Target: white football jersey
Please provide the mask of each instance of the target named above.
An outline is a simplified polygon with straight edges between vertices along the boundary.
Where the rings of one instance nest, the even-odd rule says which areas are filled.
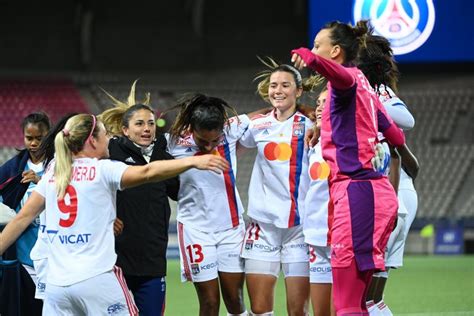
[[[399,188],[398,186],[399,190],[403,189],[416,191],[413,183],[413,179],[409,176],[403,168],[401,168],[400,175]]]
[[[385,109],[387,113],[397,126],[403,130],[409,130],[413,128],[415,124],[415,120],[413,116],[408,109],[406,105],[395,93],[390,87],[381,84],[378,88],[379,94],[378,94],[380,102],[383,104]]]
[[[260,115],[253,118],[248,129],[239,142],[246,147],[257,147],[258,151],[249,186],[249,196],[248,215],[255,220],[272,224],[280,228],[288,228],[301,224],[304,207],[304,201],[309,182],[307,171],[308,162],[307,149],[304,144],[304,139],[307,129],[311,128],[312,122],[302,114],[298,112],[283,122],[278,121],[275,116],[275,110],[266,115]]]
[[[412,115],[405,104],[395,93],[390,87],[384,85],[380,85],[379,90],[379,99],[383,105],[389,115],[396,124],[400,128],[404,130],[408,130],[414,127],[415,121]],[[403,189],[415,190],[412,178],[407,174],[402,167],[400,171],[400,177],[398,190]],[[407,214],[406,208],[400,207],[398,211],[399,214]],[[390,171],[387,169],[387,173]]]
[[[47,258],[49,249],[48,242],[48,238],[46,232],[46,213],[44,210],[39,216],[39,221],[38,238],[35,244],[30,253],[31,260],[39,260]],[[44,171],[45,172],[51,168],[54,168],[54,159]]]
[[[207,232],[214,232],[226,230],[237,226],[243,221],[242,216],[244,209],[236,185],[237,164],[236,157],[236,146],[237,142],[247,129],[250,121],[247,115],[230,118],[229,125],[225,127],[221,143],[214,149],[213,153],[224,158],[229,162],[230,168],[222,173],[218,174],[212,171],[193,169],[188,170],[180,175],[180,187],[178,195],[177,221],[200,231]],[[187,135],[176,140],[170,139],[170,135],[166,134],[169,153],[177,159],[202,154],[194,141],[192,134]]]
[[[381,84],[378,88],[379,93],[378,96],[380,101],[384,107],[390,117],[399,128],[403,130],[409,130],[413,128],[415,123],[415,119],[411,113],[408,109],[406,105],[395,93],[390,87]],[[383,141],[384,136],[380,133],[378,133],[378,139]]]
[[[332,202],[330,201],[328,179],[330,172],[330,167],[324,160],[322,156],[321,145],[319,141],[316,146],[308,150],[309,162],[308,173],[310,180],[309,188],[306,195],[303,227],[303,231],[305,238],[305,242],[314,246],[328,246],[330,241],[329,234],[330,227],[332,222],[333,212]]]
[[[128,166],[122,162],[89,158],[74,159],[71,181],[62,200],[57,199],[54,175],[54,168],[50,168],[42,178],[35,190],[45,198],[46,232],[49,241],[48,266],[48,275],[47,282],[59,286],[68,286],[111,270],[116,263],[116,255],[114,247],[115,240],[113,230],[113,223],[116,217],[116,191],[120,189],[121,177]]]

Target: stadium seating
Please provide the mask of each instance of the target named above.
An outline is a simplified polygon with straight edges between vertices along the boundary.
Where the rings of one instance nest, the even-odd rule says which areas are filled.
[[[400,91],[400,97],[405,101],[416,120],[415,128],[407,133],[407,142],[419,160],[421,169],[415,183],[419,196],[418,218],[430,219],[474,217],[474,193],[463,203],[461,209],[453,210],[453,206],[459,197],[459,193],[466,184],[466,179],[470,171],[474,166],[474,141],[471,129],[467,129],[465,122],[474,117],[474,91],[470,82],[448,84],[444,81],[419,80]],[[21,135],[18,128],[21,118],[31,111],[41,109],[49,113],[54,121],[68,111],[87,111],[87,107],[80,95],[86,96],[90,111],[100,112],[111,106],[110,100],[100,88],[103,88],[118,99],[125,100],[128,95],[131,83],[136,79],[125,76],[97,74],[78,74],[73,77],[76,86],[69,80],[19,81],[0,81],[0,108],[3,112],[12,114],[0,118],[6,129],[0,136],[0,161],[4,161],[14,153],[12,146],[21,147]],[[185,74],[169,73],[143,78],[137,86],[137,100],[142,99],[145,92],[150,92],[153,106],[161,112],[175,104],[177,99],[185,93],[197,91],[222,98],[235,107],[238,113],[247,113],[269,105],[255,93],[256,85],[252,78],[259,70],[251,70],[205,74],[193,73]],[[247,202],[248,185],[255,156],[255,150],[248,150],[239,155],[237,183],[244,206]],[[301,100],[306,104],[314,104],[314,96]]]
[[[415,183],[417,188],[419,199],[418,218],[432,218],[436,219],[448,217],[469,217],[474,215],[474,210],[467,200],[462,210],[457,212],[452,209],[458,197],[458,193],[466,183],[466,178],[474,164],[474,140],[471,133],[460,124],[463,119],[471,117],[474,113],[474,92],[467,82],[463,85],[449,86],[443,85],[427,87],[419,87],[403,90],[400,95],[416,118],[415,128],[407,133],[407,142],[420,161],[420,169],[419,176]]]
[[[0,133],[0,146],[23,147],[23,138],[20,124],[23,118],[32,112],[39,111],[43,111],[47,113],[53,122],[57,120],[66,113],[75,112],[87,112],[88,108],[82,99],[76,87],[71,80],[57,79],[8,80],[8,79],[0,80],[0,112],[4,113],[0,118],[0,123],[2,127],[2,133]]]

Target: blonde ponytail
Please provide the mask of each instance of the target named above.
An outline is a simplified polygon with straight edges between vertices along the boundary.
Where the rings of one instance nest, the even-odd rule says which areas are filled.
[[[82,151],[85,143],[89,137],[97,137],[100,127],[95,122],[95,117],[90,114],[79,114],[68,119],[63,130],[56,135],[54,143],[55,143],[55,152],[56,154],[54,174],[56,187],[56,191],[58,198],[63,198],[70,182],[72,173],[73,155]]]
[[[319,75],[313,75],[309,77],[304,79],[302,83],[303,91],[308,92],[313,92],[318,88],[325,83],[325,78]]]
[[[64,132],[59,132],[56,136],[54,141],[55,145],[55,153],[56,155],[54,171],[57,197],[61,199],[64,197],[66,189],[69,184],[72,172],[72,153],[68,147],[65,141],[65,136]]]

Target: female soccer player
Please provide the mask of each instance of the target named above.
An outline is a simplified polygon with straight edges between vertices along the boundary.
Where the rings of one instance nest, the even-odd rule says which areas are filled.
[[[242,217],[243,207],[235,183],[237,169],[236,154],[236,144],[248,127],[250,119],[247,115],[228,117],[228,111],[235,114],[235,110],[221,99],[200,94],[196,94],[183,98],[175,108],[180,110],[168,136],[168,151],[178,160],[184,157],[197,156],[210,153],[225,158],[231,167],[222,174],[190,170],[180,175],[180,188],[178,196],[178,236],[180,251],[182,282],[193,281],[200,303],[200,315],[218,315],[220,302],[219,285],[229,315],[248,315],[243,300],[243,262],[240,256],[245,229]],[[254,116],[257,112],[248,114]]]
[[[395,221],[398,205],[396,195],[387,178],[373,169],[371,161],[374,155],[377,142],[377,132],[381,131],[393,146],[400,146],[404,144],[404,136],[389,118],[364,75],[358,68],[350,66],[357,56],[360,45],[364,40],[368,30],[366,22],[362,21],[355,27],[338,22],[330,22],[316,36],[313,50],[302,48],[292,51],[292,60],[298,68],[309,67],[328,79],[328,98],[322,115],[321,140],[323,158],[327,161],[331,168],[330,187],[330,195],[334,204],[334,218],[331,233],[331,261],[333,277],[333,293],[335,308],[338,315],[353,313],[367,313],[365,302],[367,290],[374,271],[384,269],[384,255],[387,242]]]
[[[128,166],[120,162],[107,160],[109,139],[103,124],[92,115],[86,114],[79,114],[68,120],[63,131],[56,136],[55,143],[56,157],[52,166],[46,171],[37,187],[15,219],[7,225],[0,237],[0,255],[4,252],[42,211],[46,210],[47,233],[50,241],[48,259],[48,283],[43,313],[49,315],[69,313],[69,314],[118,315],[137,315],[138,311],[130,296],[120,269],[114,266],[116,259],[114,248],[113,223],[115,216],[115,200],[116,191],[149,182],[157,181],[172,177],[193,167],[218,172],[227,169],[228,165],[222,158],[211,155],[191,157],[177,161],[156,161],[143,166]]]
[[[257,116],[251,121],[248,129],[239,142],[246,147],[257,147],[258,151],[250,182],[248,214],[251,220],[246,233],[242,253],[245,263],[246,280],[253,314],[273,315],[274,288],[281,269],[284,271],[286,290],[288,315],[305,315],[309,295],[308,262],[308,248],[304,241],[302,223],[305,196],[309,181],[307,174],[307,155],[304,143],[305,132],[313,125],[310,120],[299,111],[297,100],[305,90],[312,88],[310,81],[305,85],[300,73],[292,65],[273,65],[270,70],[257,77],[262,79],[258,86],[258,91],[262,98],[271,103],[273,109],[269,114]]]

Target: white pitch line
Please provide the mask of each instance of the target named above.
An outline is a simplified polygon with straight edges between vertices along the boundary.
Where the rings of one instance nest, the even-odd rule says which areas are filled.
[[[443,312],[434,312],[414,313],[401,313],[397,315],[404,316],[424,316],[428,315],[433,316],[474,316],[474,310],[470,311],[463,311]]]

